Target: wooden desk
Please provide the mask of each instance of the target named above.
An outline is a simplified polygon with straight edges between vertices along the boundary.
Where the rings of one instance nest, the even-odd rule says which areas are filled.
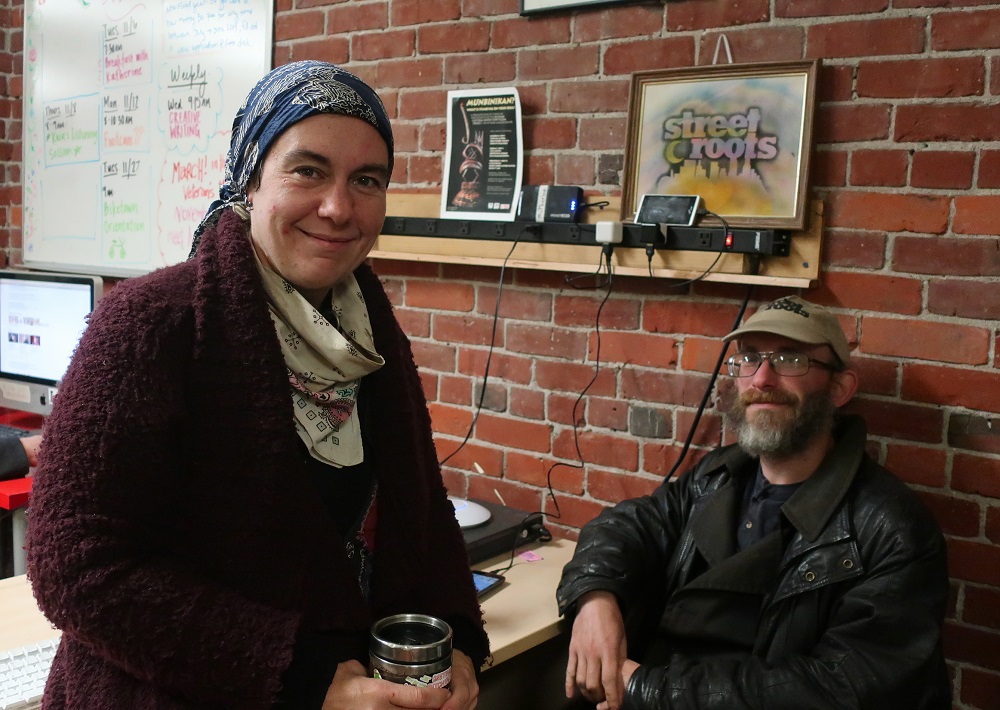
[[[509,583],[484,599],[482,605],[492,652],[492,665],[488,662],[481,677],[478,710],[580,710],[587,705],[565,699],[564,684],[569,634],[568,624],[558,616],[555,592],[563,567],[571,558],[576,546],[573,541],[555,540],[551,542],[523,548],[534,552],[544,559],[534,562],[527,562],[517,556],[515,566],[504,574]],[[475,567],[490,570],[505,567],[509,560],[509,554],[500,558],[494,558]]]
[[[562,630],[562,621],[558,615],[555,597],[555,590],[562,568],[571,557],[576,545],[572,541],[557,540],[546,544],[523,547],[520,551],[531,550],[543,559],[530,563],[517,556],[515,565],[505,574],[507,581],[504,586],[491,594],[482,603],[492,650],[492,667],[558,635]],[[49,624],[36,606],[26,575],[0,580],[0,650],[16,648],[57,636],[61,633]],[[507,564],[509,554],[476,566],[485,569],[496,569]]]
[[[525,546],[518,552],[531,551],[543,559],[531,563],[516,555],[514,566],[505,573],[506,584],[484,599],[482,605],[492,651],[491,661],[483,669],[493,669],[483,675],[483,689],[479,707],[483,710],[508,710],[512,707],[528,710],[536,707],[552,710],[561,706],[543,696],[545,690],[557,700],[561,693],[561,676],[565,670],[565,662],[561,657],[541,663],[529,653],[558,642],[565,626],[557,611],[555,592],[563,567],[572,556],[575,546],[573,541],[555,540],[551,542]],[[0,650],[9,650],[60,636],[60,632],[49,624],[37,607],[26,575],[0,580]],[[509,560],[508,554],[485,561],[475,567],[490,570],[505,567]],[[518,656],[524,657],[530,669],[519,668],[517,663],[505,663]],[[511,701],[511,693],[530,693],[533,698]],[[542,671],[548,672],[542,688],[537,685]]]
[[[38,609],[26,576],[22,575],[0,580],[0,651],[7,651],[58,637],[61,633],[51,625]]]
[[[558,614],[555,592],[564,565],[570,560],[575,549],[575,543],[567,540],[555,540],[548,542],[519,548],[519,553],[529,550],[540,556],[541,560],[529,562],[516,555],[514,567],[504,573],[506,584],[485,598],[481,604],[491,645],[492,665],[488,664],[484,669],[495,666],[560,634],[564,629],[562,620]],[[491,570],[503,568],[509,563],[509,553],[476,565],[478,569]]]

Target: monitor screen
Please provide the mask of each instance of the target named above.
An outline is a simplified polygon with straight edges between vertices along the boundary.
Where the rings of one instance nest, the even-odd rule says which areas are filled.
[[[0,270],[0,406],[42,414],[49,414],[60,382],[68,367],[73,353],[86,326],[86,319],[103,293],[103,280],[95,276],[9,270]]]

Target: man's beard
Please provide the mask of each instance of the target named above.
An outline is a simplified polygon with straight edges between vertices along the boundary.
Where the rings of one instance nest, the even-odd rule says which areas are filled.
[[[725,410],[726,418],[734,427],[740,446],[751,455],[757,457],[765,454],[777,458],[786,458],[805,450],[812,441],[832,430],[836,409],[828,392],[822,391],[807,395],[801,400],[792,394],[778,390],[764,392],[749,390],[732,399]],[[769,402],[791,405],[791,407],[778,410],[767,409],[754,412],[751,422],[746,412],[750,404]]]

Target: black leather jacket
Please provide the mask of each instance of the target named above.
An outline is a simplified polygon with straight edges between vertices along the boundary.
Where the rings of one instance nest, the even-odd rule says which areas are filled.
[[[777,709],[846,708],[918,710],[950,707],[950,688],[941,648],[941,629],[948,592],[945,543],[937,524],[914,492],[867,456],[865,425],[853,416],[839,424],[836,445],[819,468],[783,506],[783,529],[737,553],[735,527],[746,479],[756,473],[757,462],[736,446],[718,448],[677,481],[663,484],[650,496],[626,501],[604,512],[582,529],[574,557],[566,566],[556,595],[561,613],[572,614],[578,597],[598,588],[616,594],[627,620],[630,656],[642,662],[627,686],[623,709]],[[652,631],[651,641],[635,629]]]

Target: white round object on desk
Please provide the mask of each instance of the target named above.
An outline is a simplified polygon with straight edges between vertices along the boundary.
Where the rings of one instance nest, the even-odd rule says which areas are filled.
[[[455,497],[449,496],[455,510],[455,515],[461,528],[471,528],[487,523],[491,516],[491,512],[484,506],[475,502]]]

